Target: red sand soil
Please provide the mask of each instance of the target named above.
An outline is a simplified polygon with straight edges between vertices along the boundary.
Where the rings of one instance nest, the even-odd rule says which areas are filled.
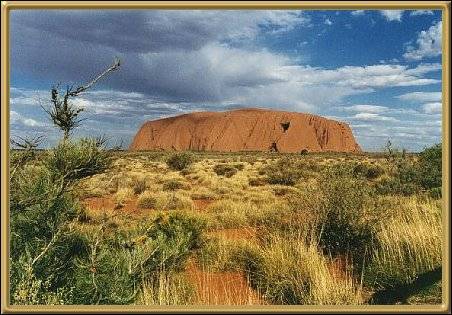
[[[361,150],[355,139],[349,126],[345,123],[310,114],[250,108],[223,112],[198,112],[146,122],[139,130],[135,136],[129,148],[131,150],[170,150],[221,151],[225,152],[240,151],[272,151],[298,153],[305,149],[311,152],[333,151],[338,152],[360,152]]]
[[[189,280],[196,286],[197,304],[210,305],[258,305],[265,304],[264,301],[255,290],[250,287],[244,274],[239,272],[214,272],[206,270],[202,270],[193,260],[190,260],[187,267],[186,272]]]
[[[113,195],[106,195],[108,196],[96,197],[90,197],[83,200],[83,204],[87,207],[93,210],[110,210],[115,208],[116,204],[115,200]],[[150,209],[142,209],[137,206],[137,198],[133,196],[133,198],[123,203],[123,207],[115,209],[120,210],[124,212],[145,212]],[[204,211],[210,204],[214,202],[214,200],[198,199],[200,200],[193,200],[196,210],[200,211]]]

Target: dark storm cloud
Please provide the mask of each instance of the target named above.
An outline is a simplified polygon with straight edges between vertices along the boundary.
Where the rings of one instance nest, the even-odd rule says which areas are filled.
[[[178,101],[218,101],[228,97],[228,90],[233,86],[249,87],[271,83],[278,79],[263,70],[265,66],[259,59],[260,55],[251,55],[255,60],[248,60],[247,70],[233,75],[220,72],[226,70],[223,64],[219,69],[214,53],[221,53],[220,57],[234,58],[233,62],[240,62],[245,56],[227,54],[226,48],[221,48],[220,41],[249,39],[255,37],[263,26],[270,25],[279,30],[285,30],[308,21],[300,12],[274,11],[154,11],[118,10],[56,11],[13,11],[11,16],[12,76],[13,80],[25,75],[49,83],[76,81],[80,83],[87,80],[116,56],[122,58],[123,64],[121,71],[100,84],[124,91],[139,91],[163,100]]]
[[[129,52],[156,52],[171,49],[186,49],[190,50],[199,49],[204,44],[222,35],[215,27],[206,28],[200,20],[191,20],[175,11],[164,14],[159,11],[125,10],[112,10],[52,11],[43,11],[14,12],[12,16],[13,23],[61,37],[108,47],[122,53]]]

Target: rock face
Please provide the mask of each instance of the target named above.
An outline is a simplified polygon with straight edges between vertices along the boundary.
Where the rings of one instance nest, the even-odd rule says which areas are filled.
[[[355,139],[349,126],[344,123],[309,114],[259,109],[240,109],[223,112],[198,112],[146,122],[136,134],[129,148],[131,150],[163,150],[226,151],[272,151],[296,153],[305,150],[312,152],[332,151],[339,152],[360,152],[361,150]]]

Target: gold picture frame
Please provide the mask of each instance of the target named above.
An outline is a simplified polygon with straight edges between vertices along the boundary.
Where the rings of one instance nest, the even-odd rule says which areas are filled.
[[[448,223],[450,218],[450,180],[449,176],[450,168],[450,24],[450,1],[382,1],[362,2],[340,1],[263,1],[259,2],[249,1],[171,1],[91,1],[87,2],[67,1],[2,1],[1,6],[1,69],[1,208],[1,310],[5,313],[22,313],[27,312],[50,313],[112,313],[133,312],[137,313],[158,312],[185,312],[189,313],[212,312],[285,312],[289,313],[310,312],[379,312],[390,313],[399,312],[446,313],[450,312],[450,263],[449,259],[450,241],[450,227]],[[10,80],[9,45],[9,15],[11,10],[50,9],[66,9],[225,9],[335,9],[339,10],[358,9],[431,9],[442,10],[443,31],[442,42],[442,97],[443,170],[442,174],[443,184],[442,190],[443,202],[443,259],[442,278],[443,288],[442,305],[431,305],[345,306],[306,306],[302,305],[292,306],[137,306],[133,305],[121,306],[87,306],[83,305],[67,306],[21,306],[9,304],[8,247],[9,189],[8,185],[9,179],[9,84]]]

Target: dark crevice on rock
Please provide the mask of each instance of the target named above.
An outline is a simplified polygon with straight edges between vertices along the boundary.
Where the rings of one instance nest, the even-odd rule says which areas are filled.
[[[281,123],[281,128],[282,126],[283,130],[284,133],[289,129],[290,125],[290,121],[288,122]]]
[[[273,142],[270,147],[270,152],[279,152],[279,150],[278,150],[276,142]]]

